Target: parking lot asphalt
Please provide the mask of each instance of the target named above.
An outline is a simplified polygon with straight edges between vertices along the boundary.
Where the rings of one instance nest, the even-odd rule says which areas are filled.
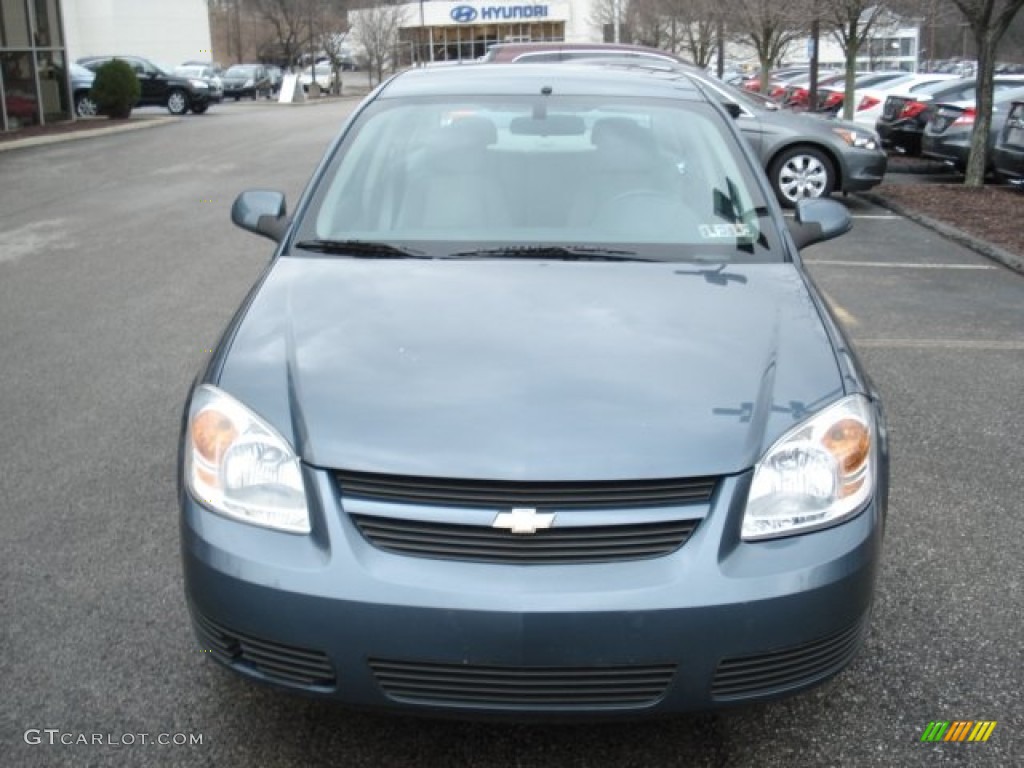
[[[3,425],[0,561],[0,766],[188,766],[850,766],[1019,765],[1024,763],[1021,646],[1024,441],[1024,278],[858,197],[846,198],[856,225],[848,236],[807,249],[804,258],[886,400],[893,451],[891,504],[873,621],[866,645],[849,669],[821,688],[777,703],[679,719],[597,724],[456,722],[372,715],[251,686],[221,671],[200,652],[187,621],[178,558],[175,461],[181,407],[189,382],[269,257],[273,244],[232,228],[227,214],[235,194],[248,187],[279,187],[294,201],[352,104],[339,102],[318,109],[224,108],[149,130],[0,153],[0,421]],[[987,743],[920,743],[921,732],[933,720],[997,720]],[[157,744],[161,735],[195,743]]]

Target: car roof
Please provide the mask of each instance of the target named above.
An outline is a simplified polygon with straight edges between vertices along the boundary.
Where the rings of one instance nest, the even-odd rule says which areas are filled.
[[[485,57],[486,62],[510,62],[523,55],[533,53],[562,52],[593,52],[597,54],[613,52],[630,52],[662,57],[668,60],[683,61],[676,54],[647,46],[619,43],[570,43],[553,41],[539,42],[499,43],[490,47]]]
[[[565,62],[557,64],[519,64],[514,67],[500,64],[481,64],[463,68],[421,68],[408,70],[388,80],[378,97],[383,99],[430,95],[468,96],[541,94],[543,88],[551,88],[554,95],[581,95],[638,96],[706,101],[702,92],[682,73],[664,70],[628,68],[614,70]]]

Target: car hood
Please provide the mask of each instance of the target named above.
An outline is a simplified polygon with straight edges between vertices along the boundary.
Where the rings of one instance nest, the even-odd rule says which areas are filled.
[[[765,121],[776,125],[790,127],[794,132],[820,134],[834,141],[838,140],[833,129],[842,128],[864,132],[864,126],[851,121],[835,118],[828,114],[812,112],[794,112],[787,110],[770,111],[766,110],[762,116]]]
[[[316,466],[398,474],[520,480],[586,480],[720,475],[746,470],[778,436],[843,393],[833,347],[796,265],[731,265],[721,270],[691,264],[516,261],[428,261],[285,257],[275,263],[239,323],[213,382],[269,421],[295,447],[305,462]]]

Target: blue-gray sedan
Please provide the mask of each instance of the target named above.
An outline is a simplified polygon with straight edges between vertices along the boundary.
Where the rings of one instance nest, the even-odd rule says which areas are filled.
[[[683,74],[584,67],[486,66],[413,70],[389,80],[365,100],[341,131],[290,218],[281,194],[261,189],[241,194],[231,213],[236,224],[277,241],[275,256],[227,329],[187,398],[181,442],[180,496],[185,592],[200,644],[209,657],[253,680],[359,706],[462,716],[617,716],[702,710],[789,694],[823,682],[851,662],[867,630],[882,541],[889,470],[884,423],[878,397],[801,263],[798,248],[844,233],[851,223],[843,205],[832,200],[802,200],[788,225],[754,156],[727,113]]]

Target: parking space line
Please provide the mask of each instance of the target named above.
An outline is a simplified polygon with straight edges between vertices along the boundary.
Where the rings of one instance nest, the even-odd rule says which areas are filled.
[[[810,265],[825,265],[851,267],[871,267],[905,269],[937,269],[960,270],[992,270],[997,268],[993,265],[967,264],[947,264],[925,263],[897,262],[861,261],[845,260],[817,259],[811,260],[805,259],[804,263]]]
[[[855,316],[832,298],[827,292],[821,291],[823,297],[830,307],[833,313],[843,326],[852,328],[860,324]]]
[[[1024,351],[1024,341],[1006,340],[937,339],[854,339],[855,346],[865,348],[898,349],[957,349],[991,351]]]

